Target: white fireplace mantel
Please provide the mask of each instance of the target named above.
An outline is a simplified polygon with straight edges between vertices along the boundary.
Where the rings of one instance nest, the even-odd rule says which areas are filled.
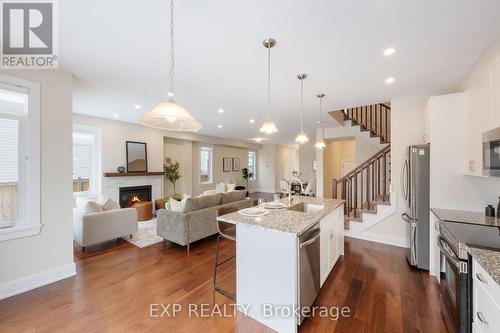
[[[128,176],[120,177],[103,177],[103,183],[102,187],[103,196],[115,200],[116,202],[120,202],[119,197],[119,190],[121,187],[140,186],[151,185],[152,191],[152,200],[153,202],[157,199],[164,197],[163,180],[163,176],[159,175],[151,176],[150,174],[146,176],[136,176],[132,177]]]

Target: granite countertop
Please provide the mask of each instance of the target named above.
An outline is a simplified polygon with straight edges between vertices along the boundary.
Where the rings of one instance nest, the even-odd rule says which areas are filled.
[[[471,255],[498,284],[500,285],[500,251],[493,250],[484,248],[467,245],[467,250]]]
[[[458,222],[461,223],[475,224],[500,227],[500,218],[494,217],[486,217],[484,212],[480,212],[457,210],[435,208],[431,208],[431,210],[436,216],[440,221]]]
[[[324,205],[324,208],[316,212],[310,213],[306,213],[285,209],[267,209],[271,212],[267,215],[259,217],[250,217],[241,215],[237,212],[224,215],[219,217],[219,220],[230,223],[252,225],[267,229],[299,235],[311,227],[322,218],[330,213],[345,202],[342,200],[312,197],[298,196],[293,196],[292,206],[299,204],[303,202],[309,204]],[[287,204],[289,198],[282,198],[280,202]]]

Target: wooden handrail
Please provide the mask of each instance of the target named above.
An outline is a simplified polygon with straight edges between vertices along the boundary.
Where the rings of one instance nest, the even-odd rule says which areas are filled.
[[[390,142],[390,115],[391,107],[383,103],[376,103],[378,104],[367,105],[359,107],[349,108],[341,110],[345,119],[352,121],[354,125],[360,125],[362,131],[370,131],[373,136],[377,136],[381,138],[382,142],[386,143]],[[335,112],[332,113],[336,115]]]
[[[392,150],[390,145],[388,145],[373,155],[367,160],[347,174],[340,179],[335,181],[339,183],[340,183],[346,179],[352,177],[354,174],[359,173],[360,170],[363,169],[369,164],[374,161],[378,158],[381,157]]]
[[[388,157],[391,151],[391,146],[389,145],[379,151],[353,170],[339,180],[335,179],[332,180],[332,197],[338,199],[338,186],[342,185],[341,197],[344,201],[344,211],[347,216],[353,218],[360,218],[360,210],[365,209],[369,210],[373,209],[374,202],[387,201],[387,190],[390,183],[390,163]]]

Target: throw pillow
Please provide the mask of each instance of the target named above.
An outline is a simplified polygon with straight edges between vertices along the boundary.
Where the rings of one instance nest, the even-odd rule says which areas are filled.
[[[97,202],[91,201],[87,201],[82,211],[83,214],[87,214],[91,213],[100,212],[104,211],[103,207],[99,204]]]
[[[235,191],[236,184],[227,184],[227,190],[225,191],[230,192]]]
[[[217,183],[215,189],[216,193],[221,193],[226,192],[226,184],[224,183]]]
[[[102,205],[102,207],[105,211],[112,210],[120,209],[121,208],[119,204],[112,199],[110,198],[106,199]]]

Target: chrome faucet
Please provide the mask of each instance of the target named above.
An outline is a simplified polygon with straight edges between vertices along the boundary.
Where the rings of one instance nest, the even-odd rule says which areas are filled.
[[[302,181],[300,179],[296,178],[292,178],[289,182],[288,187],[288,206],[291,206],[293,200],[292,197],[291,192],[292,185],[294,182],[298,182],[300,184],[300,188],[302,192],[303,185]]]

